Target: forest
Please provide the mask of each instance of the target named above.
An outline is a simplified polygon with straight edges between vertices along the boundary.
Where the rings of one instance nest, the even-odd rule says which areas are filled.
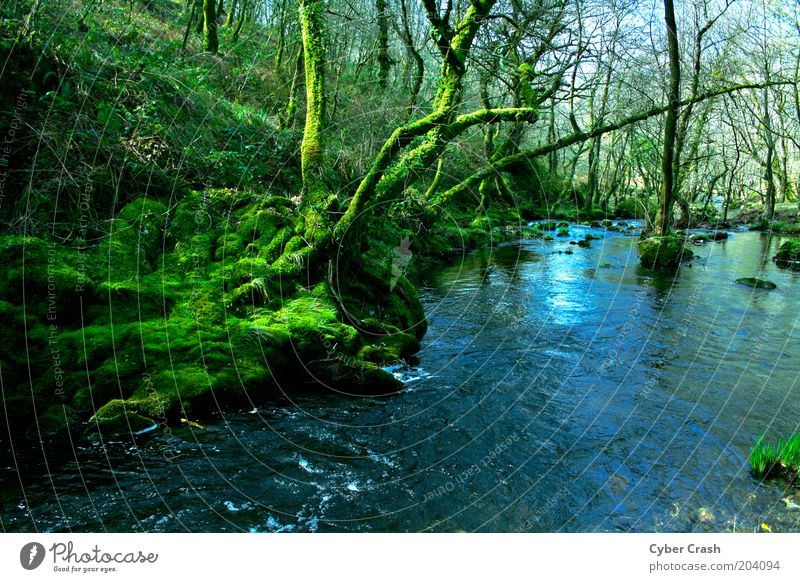
[[[3,406],[0,424],[0,525],[3,531],[697,531],[800,531],[800,398],[796,395],[800,293],[800,0],[1,0],[0,5],[0,263],[0,384]]]

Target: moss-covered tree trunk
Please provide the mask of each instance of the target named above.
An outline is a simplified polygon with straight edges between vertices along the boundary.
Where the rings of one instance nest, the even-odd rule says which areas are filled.
[[[324,2],[320,0],[299,0],[299,11],[303,45],[306,97],[306,115],[304,131],[301,147],[301,169],[303,184],[303,195],[306,202],[312,204],[318,204],[326,192],[323,177],[323,127],[325,120],[326,101],[325,90],[325,54],[323,36],[323,20]]]
[[[215,0],[203,0],[203,47],[206,52],[217,53],[218,49],[217,21],[216,16],[216,4]]]

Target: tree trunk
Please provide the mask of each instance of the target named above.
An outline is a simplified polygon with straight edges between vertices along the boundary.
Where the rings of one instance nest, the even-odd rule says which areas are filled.
[[[189,34],[196,15],[197,4],[192,1],[190,10],[188,16],[187,22],[183,37],[182,44],[182,50],[186,50]]]
[[[378,31],[378,55],[377,53],[379,87],[383,89],[387,86],[390,69],[392,62],[389,53],[389,20],[390,16],[387,5],[387,0],[376,0],[376,4]]]
[[[322,131],[325,120],[325,57],[323,39],[323,14],[325,7],[324,0],[299,0],[299,10],[303,44],[303,55],[305,71],[306,105],[306,115],[304,131],[301,147],[301,170],[303,185],[303,195],[311,203],[318,203],[325,190],[322,176],[323,170],[323,140]]]
[[[204,30],[204,0],[195,0],[196,10],[200,17],[196,25],[195,31],[198,35],[202,35]]]
[[[236,11],[238,3],[238,0],[233,0],[230,6],[224,25],[226,28],[232,26],[235,21]]]
[[[656,232],[663,235],[668,234],[671,228],[673,209],[675,197],[674,184],[674,153],[680,96],[680,63],[678,39],[674,11],[673,0],[664,0],[665,20],[667,31],[670,76],[668,106],[664,129],[664,143],[662,163],[662,189],[656,223]]]
[[[300,47],[295,62],[295,67],[291,85],[289,99],[281,125],[282,129],[294,127],[294,120],[298,105],[298,96],[301,79],[304,70],[303,65],[303,47]]]
[[[406,49],[409,55],[415,64],[416,70],[411,90],[411,94],[405,117],[408,119],[413,115],[420,90],[422,86],[424,75],[424,61],[421,55],[416,49],[410,28],[406,0],[400,0],[401,4],[402,28],[402,34]]]
[[[247,12],[250,8],[247,0],[243,0],[239,10],[239,16],[238,23],[235,29],[233,35],[232,40],[235,44],[237,42],[244,23],[246,18]]]
[[[203,0],[203,47],[205,51],[216,54],[218,50],[217,24],[215,8],[215,0]]]
[[[763,108],[766,149],[764,179],[766,183],[764,219],[772,220],[775,212],[775,206],[776,190],[773,165],[774,161],[775,145],[775,140],[772,129],[772,123],[769,96],[769,89],[765,87],[763,97]]]

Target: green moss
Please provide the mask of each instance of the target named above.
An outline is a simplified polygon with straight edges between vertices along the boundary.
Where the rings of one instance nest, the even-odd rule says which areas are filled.
[[[692,251],[684,246],[685,237],[674,234],[664,236],[653,236],[639,241],[638,246],[638,251],[641,263],[644,267],[655,269],[669,269],[676,268],[682,260],[690,259],[693,255]]]
[[[791,239],[793,240],[788,240],[782,243],[777,253],[774,258],[777,262],[782,263],[796,262],[800,261],[800,239]]]
[[[236,259],[244,255],[245,247],[244,240],[240,234],[228,232],[219,237],[216,242],[214,254],[214,260],[217,261]]]
[[[143,403],[139,401],[125,401],[118,399],[107,403],[98,410],[90,419],[87,429],[88,433],[99,433],[107,437],[126,434],[130,435],[147,429],[159,423],[142,411],[150,411],[154,410],[152,403]]]
[[[570,235],[568,228],[560,228],[555,236],[560,237],[569,237]]]

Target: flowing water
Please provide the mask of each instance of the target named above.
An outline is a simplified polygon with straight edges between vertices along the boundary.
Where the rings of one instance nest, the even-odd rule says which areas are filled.
[[[701,257],[682,267],[677,277],[654,274],[638,267],[633,236],[572,225],[572,235],[603,234],[588,250],[557,241],[530,240],[481,250],[427,269],[429,275],[419,283],[430,325],[417,366],[395,371],[407,380],[406,391],[389,398],[347,398],[330,395],[304,396],[249,411],[221,415],[202,429],[183,428],[141,436],[135,443],[65,443],[62,451],[17,451],[17,466],[0,467],[0,521],[6,531],[672,531],[754,531],[766,522],[775,531],[800,531],[800,515],[780,500],[796,491],[785,482],[761,482],[750,474],[746,458],[758,435],[776,438],[800,430],[800,286],[798,273],[778,268],[770,261],[782,237],[735,231],[728,240],[694,248]],[[733,282],[752,275],[776,282],[777,290],[753,289]]]

